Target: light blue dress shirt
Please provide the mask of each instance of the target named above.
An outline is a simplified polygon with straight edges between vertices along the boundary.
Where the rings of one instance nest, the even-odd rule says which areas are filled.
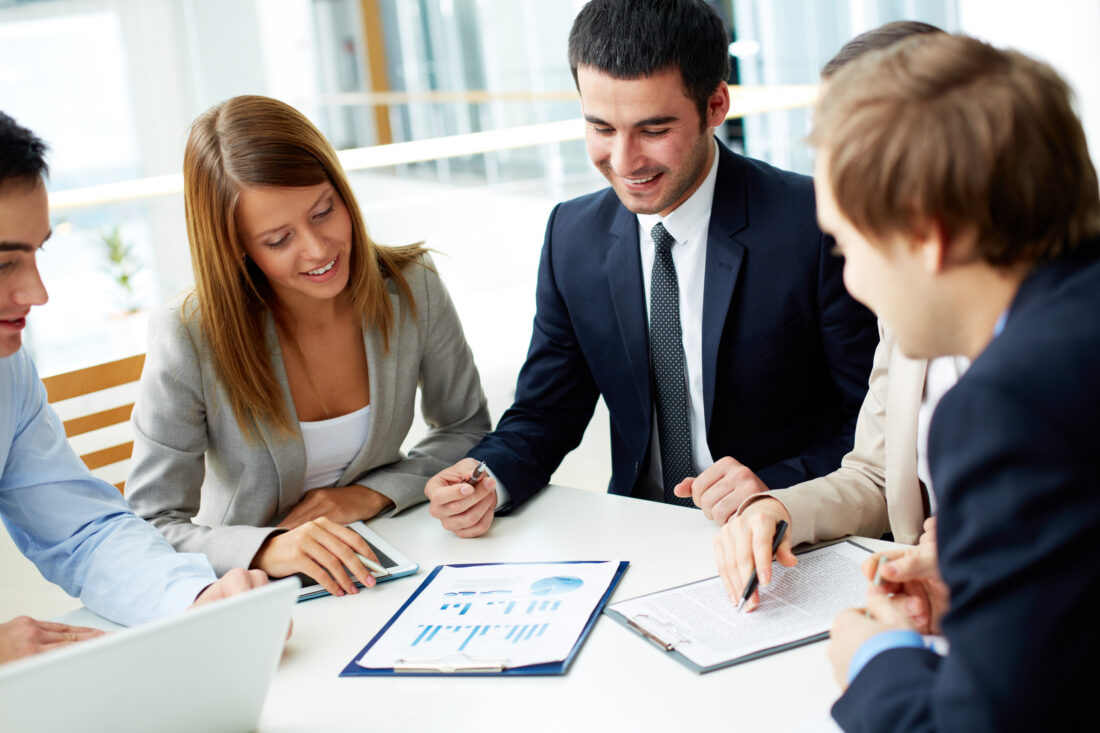
[[[47,402],[46,392],[29,357],[23,350],[0,360],[0,514],[17,547],[46,578],[83,602],[87,608],[116,623],[132,625],[179,612],[191,604],[203,588],[217,579],[204,555],[177,553],[155,528],[134,515],[116,488],[92,476],[70,447],[60,421]]]

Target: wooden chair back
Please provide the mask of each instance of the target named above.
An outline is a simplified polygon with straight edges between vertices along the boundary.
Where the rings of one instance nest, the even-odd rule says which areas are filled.
[[[134,405],[134,398],[145,360],[144,353],[126,358],[44,378],[48,399],[62,419],[66,435],[83,461],[94,474],[114,484],[120,491],[124,490],[125,480],[113,481],[109,479],[125,475],[133,449],[133,434],[129,423]]]

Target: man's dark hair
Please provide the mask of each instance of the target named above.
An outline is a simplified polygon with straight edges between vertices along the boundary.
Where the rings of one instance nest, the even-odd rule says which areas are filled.
[[[576,83],[578,66],[589,66],[616,79],[636,79],[679,68],[687,97],[694,101],[705,124],[708,99],[717,87],[728,79],[730,72],[728,36],[723,21],[714,9],[702,0],[591,0],[578,14],[570,31],[568,52],[570,67]]]
[[[49,147],[29,130],[19,125],[7,114],[0,112],[0,187],[4,187],[11,183],[17,183],[32,186],[48,173],[48,166],[44,157]]]
[[[821,70],[821,76],[826,79],[832,76],[842,67],[868,52],[887,48],[902,40],[922,34],[945,33],[942,29],[927,23],[916,21],[894,21],[864,32],[849,40]]]

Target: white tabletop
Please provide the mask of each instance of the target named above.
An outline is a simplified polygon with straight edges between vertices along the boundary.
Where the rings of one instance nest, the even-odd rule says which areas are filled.
[[[395,517],[370,521],[372,528],[422,566],[417,575],[390,581],[355,596],[324,598],[299,604],[294,611],[294,632],[272,684],[261,719],[260,731],[395,730],[591,730],[792,730],[808,717],[820,716],[839,692],[824,654],[826,644],[816,643],[700,676],[608,618],[600,617],[566,675],[545,677],[374,677],[340,678],[338,674],[404,602],[436,564],[505,561],[629,560],[631,564],[611,600],[624,599],[715,574],[712,543],[716,528],[696,510],[551,485],[511,516],[496,518],[487,536],[463,540],[443,530],[423,505]],[[876,540],[859,540],[869,547],[886,546]],[[88,621],[71,613],[70,622]]]

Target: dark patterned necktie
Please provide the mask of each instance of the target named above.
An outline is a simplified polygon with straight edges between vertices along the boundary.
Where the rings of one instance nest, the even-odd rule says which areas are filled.
[[[687,476],[693,475],[691,437],[688,414],[687,384],[679,305],[679,292],[677,276],[670,249],[675,242],[662,224],[658,223],[651,232],[655,247],[655,257],[651,276],[649,341],[651,377],[655,389],[664,499],[666,503],[693,507],[692,499],[674,496],[673,488]]]

